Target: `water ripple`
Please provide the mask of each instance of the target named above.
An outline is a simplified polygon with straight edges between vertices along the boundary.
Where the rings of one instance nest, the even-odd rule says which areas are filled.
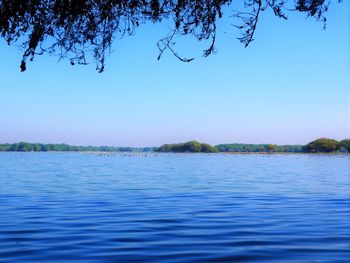
[[[347,262],[350,255],[350,174],[348,157],[295,155],[262,156],[256,155],[159,155],[151,157],[102,156],[52,153],[44,154],[6,154],[0,153],[0,262],[208,262]]]

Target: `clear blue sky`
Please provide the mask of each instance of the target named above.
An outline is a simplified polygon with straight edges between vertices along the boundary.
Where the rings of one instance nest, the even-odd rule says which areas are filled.
[[[0,98],[0,143],[24,141],[50,143],[66,143],[78,145],[155,146],[166,143],[197,140],[213,144],[238,142],[253,143],[302,144],[319,137],[331,137],[337,139],[350,138],[350,101],[349,2],[331,6],[328,16],[327,31],[322,31],[322,24],[300,14],[291,16],[287,21],[280,20],[267,13],[262,16],[253,43],[246,49],[235,39],[239,34],[228,17],[220,23],[217,42],[217,54],[205,59],[200,57],[203,45],[191,40],[184,40],[179,46],[179,53],[198,58],[189,64],[182,63],[168,53],[158,62],[156,42],[166,33],[166,26],[142,25],[133,37],[115,41],[114,52],[107,60],[106,71],[102,74],[96,73],[94,62],[87,66],[70,66],[68,60],[59,62],[56,56],[36,56],[34,63],[29,63],[25,74],[18,71],[22,53],[17,46],[8,47],[4,42],[0,41],[0,75],[1,79]]]

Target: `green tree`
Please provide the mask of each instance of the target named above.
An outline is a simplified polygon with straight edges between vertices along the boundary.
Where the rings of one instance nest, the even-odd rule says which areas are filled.
[[[273,144],[268,144],[267,147],[267,151],[269,152],[273,152],[277,151],[277,146]]]
[[[16,149],[18,151],[26,152],[31,151],[32,151],[32,147],[31,144],[25,142],[21,142],[17,144]]]
[[[201,146],[201,152],[210,153],[215,153],[219,152],[218,148],[214,146],[212,146],[208,144],[203,143]]]
[[[33,152],[34,151],[41,151],[41,148],[39,144],[36,143],[32,145]]]
[[[306,145],[306,151],[309,152],[313,153],[324,152],[324,153],[335,152],[338,148],[339,146],[337,141],[332,139],[325,138],[322,138],[315,140]]]
[[[342,150],[346,151],[350,153],[350,139],[345,139],[339,142],[339,148]]]
[[[186,143],[183,145],[185,151],[192,152],[201,152],[201,144],[199,142],[195,141],[191,141]]]

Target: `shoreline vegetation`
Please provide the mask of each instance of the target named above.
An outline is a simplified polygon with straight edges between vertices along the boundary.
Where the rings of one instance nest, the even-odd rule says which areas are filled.
[[[100,146],[73,146],[66,144],[53,144],[31,143],[25,142],[0,144],[0,152],[49,152],[53,151],[64,152],[136,152],[140,153],[153,152],[193,153],[230,153],[234,154],[241,153],[294,153],[350,153],[350,139],[346,139],[339,141],[326,138],[321,138],[304,145],[286,145],[264,144],[242,144],[238,143],[230,144],[221,144],[214,146],[204,143],[200,143],[196,141],[190,141],[185,143],[169,144],[165,144],[159,147],[122,147]]]
[[[8,143],[4,144],[0,144],[0,152],[6,151],[9,152],[49,152],[53,151],[58,152],[153,152],[156,147],[124,147],[102,146],[74,146],[62,143],[63,144],[48,144],[36,143],[20,142],[18,143],[14,143],[12,144]]]

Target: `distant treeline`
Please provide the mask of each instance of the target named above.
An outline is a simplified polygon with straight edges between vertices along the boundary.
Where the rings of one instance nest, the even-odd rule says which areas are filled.
[[[304,152],[304,145],[285,145],[263,144],[241,144],[235,143],[237,144],[221,144],[216,146],[219,150],[221,152],[294,152],[298,153]]]
[[[155,147],[130,147],[92,146],[73,146],[66,144],[51,144],[31,143],[23,142],[11,144],[0,144],[0,151],[10,151],[29,152],[34,151],[38,152],[57,151],[79,151],[86,152],[88,151],[115,152],[188,152],[195,153],[200,152],[205,153],[228,152],[257,153],[261,152],[280,153],[332,153],[336,152],[345,153],[350,153],[350,139],[345,139],[341,141],[325,138],[321,138],[311,142],[306,145],[286,145],[264,144],[222,144],[214,146],[204,143],[200,143],[196,141],[190,141],[185,143],[169,144],[165,144],[157,148]]]
[[[261,152],[280,153],[330,153],[335,152],[350,153],[350,139],[346,139],[339,142],[335,140],[326,138],[321,138],[316,140],[315,140],[306,145],[286,145],[264,144],[222,144],[214,146],[207,144],[200,143],[196,141],[191,141],[186,143],[172,144],[165,144],[160,147],[155,150],[161,152],[232,152],[257,153]]]
[[[33,151],[37,152],[58,151],[80,151],[84,152],[91,151],[114,152],[147,152],[154,151],[154,147],[146,147],[142,148],[132,147],[122,147],[100,146],[73,146],[66,144],[47,144],[35,143],[19,142],[21,143],[7,144],[0,144],[0,151],[10,151],[29,152]]]

